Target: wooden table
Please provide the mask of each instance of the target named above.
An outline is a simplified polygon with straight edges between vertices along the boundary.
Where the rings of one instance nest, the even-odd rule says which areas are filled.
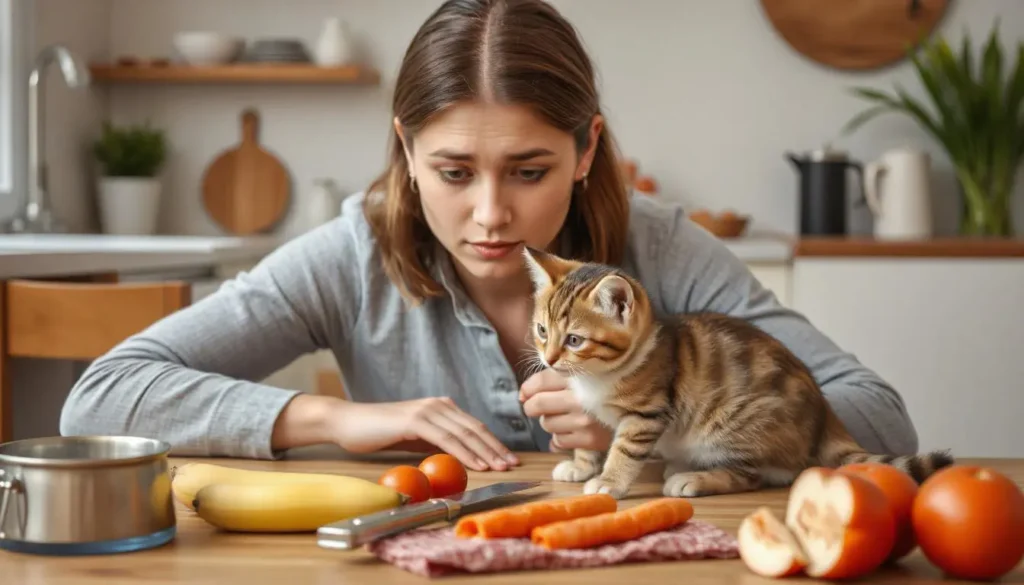
[[[219,533],[184,507],[178,508],[179,533],[175,541],[159,549],[115,556],[59,558],[22,555],[0,551],[0,583],[27,585],[62,585],[175,584],[316,585],[425,583],[430,581],[383,563],[364,551],[332,551],[317,547],[314,534],[288,535],[254,535]],[[706,560],[624,565],[596,569],[442,577],[440,581],[523,585],[523,578],[536,578],[547,585],[576,583],[625,585],[646,577],[656,583],[699,585],[706,583],[738,583],[749,585],[774,583],[748,571],[740,560]],[[782,515],[787,492],[781,489],[746,494],[692,499],[696,518],[709,521],[734,534],[741,519],[758,505],[767,505]],[[213,462],[249,468],[343,473],[375,480],[389,466],[414,459],[388,457],[378,461],[342,460],[327,458],[299,459],[273,462],[240,460]],[[505,480],[545,480],[544,486],[535,489],[550,498],[579,493],[579,486],[549,482],[551,468],[561,456],[549,454],[522,454],[523,465],[511,472],[471,473],[470,488]],[[917,550],[897,568],[881,570],[871,578],[871,582],[950,583]],[[652,464],[644,472],[630,499],[623,500],[621,506],[633,505],[645,498],[659,496],[660,466]],[[973,460],[1007,473],[1020,485],[1024,485],[1024,460]],[[1001,582],[1024,582],[1024,563]]]

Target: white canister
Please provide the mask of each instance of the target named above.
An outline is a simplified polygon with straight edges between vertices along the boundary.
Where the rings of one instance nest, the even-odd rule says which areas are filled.
[[[329,178],[318,178],[313,181],[313,188],[309,195],[305,216],[307,229],[311,229],[328,222],[340,215],[343,196],[335,181]]]
[[[323,23],[321,32],[313,52],[316,64],[322,67],[336,67],[350,64],[353,60],[350,36],[346,23],[337,17],[329,17]]]
[[[157,178],[145,177],[102,177],[99,181],[99,206],[101,229],[105,234],[130,235],[152,235],[156,233],[160,203],[161,183]]]

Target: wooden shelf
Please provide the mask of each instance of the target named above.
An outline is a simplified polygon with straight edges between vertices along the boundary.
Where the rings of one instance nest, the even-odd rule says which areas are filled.
[[[929,258],[1017,258],[1024,257],[1024,240],[1016,238],[993,238],[945,237],[922,240],[902,241],[874,239],[868,236],[852,236],[848,237],[806,237],[797,240],[793,254],[798,257],[906,257]]]
[[[326,68],[308,64],[247,64],[201,67],[175,64],[164,66],[127,66],[107,64],[94,64],[89,67],[93,81],[99,83],[150,83],[195,84],[208,83],[297,84],[376,85],[380,79],[379,73],[371,68],[360,66],[350,66]]]

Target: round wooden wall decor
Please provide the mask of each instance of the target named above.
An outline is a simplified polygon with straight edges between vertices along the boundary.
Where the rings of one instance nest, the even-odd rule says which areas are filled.
[[[906,58],[908,46],[930,34],[947,10],[949,0],[761,0],[762,7],[771,24],[792,48],[809,58],[822,64],[841,69],[864,70],[886,66]]]

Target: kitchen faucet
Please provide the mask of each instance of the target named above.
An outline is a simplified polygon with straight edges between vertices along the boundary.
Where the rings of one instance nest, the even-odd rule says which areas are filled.
[[[61,45],[51,45],[44,48],[39,54],[29,78],[29,162],[28,195],[24,206],[20,213],[7,222],[5,231],[9,233],[52,233],[65,231],[64,227],[54,216],[50,207],[45,149],[44,79],[50,65],[56,62],[66,85],[71,88],[83,87],[89,84],[89,74],[67,48]]]

